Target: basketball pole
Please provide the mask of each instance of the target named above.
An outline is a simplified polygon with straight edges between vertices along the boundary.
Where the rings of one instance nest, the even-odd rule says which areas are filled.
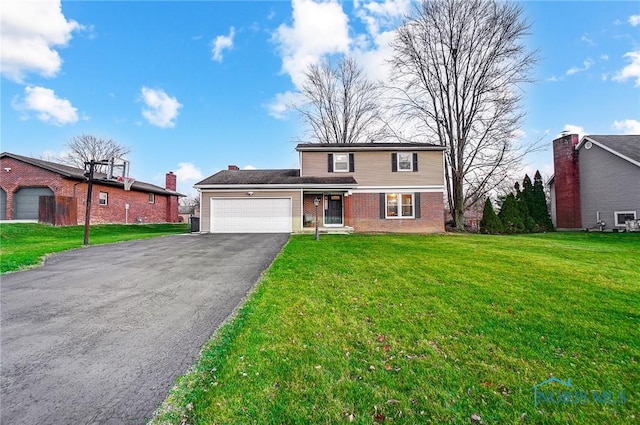
[[[85,171],[84,175],[88,178],[88,184],[86,204],[85,220],[84,231],[84,246],[88,246],[89,242],[90,218],[92,193],[94,178],[95,169],[97,165],[108,165],[110,161],[104,160],[98,161],[92,160],[85,163]]]

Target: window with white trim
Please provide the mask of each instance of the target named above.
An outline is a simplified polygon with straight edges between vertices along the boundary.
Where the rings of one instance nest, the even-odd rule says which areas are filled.
[[[629,220],[636,220],[636,211],[614,211],[615,226],[626,226],[626,221]]]
[[[99,192],[99,204],[100,206],[104,206],[108,205],[108,193],[106,192]]]
[[[336,172],[349,172],[349,155],[347,154],[334,154],[333,157],[334,164],[333,165],[333,171]]]
[[[398,152],[397,157],[397,169],[399,172],[406,171],[413,171],[413,157],[412,153],[408,152]]]
[[[386,218],[414,218],[414,193],[386,193]]]
[[[150,204],[154,204],[155,202],[155,194],[153,193],[149,193],[149,202]]]

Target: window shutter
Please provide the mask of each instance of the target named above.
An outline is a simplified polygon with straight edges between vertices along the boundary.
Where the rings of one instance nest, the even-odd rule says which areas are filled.
[[[386,217],[386,194],[384,193],[380,193],[380,217],[381,219],[385,219]]]
[[[397,172],[397,153],[392,153],[391,157],[392,165],[392,172]]]
[[[420,194],[421,193],[418,192],[414,193],[414,217],[417,218],[421,218],[420,199]]]
[[[355,163],[354,159],[354,155],[355,154],[351,153],[349,155],[349,172],[353,172],[355,171],[355,167],[354,163]]]
[[[413,153],[413,172],[417,172],[418,170],[418,155],[417,153]]]
[[[328,154],[328,172],[332,173],[334,171],[333,168],[333,154],[329,153],[331,154]]]

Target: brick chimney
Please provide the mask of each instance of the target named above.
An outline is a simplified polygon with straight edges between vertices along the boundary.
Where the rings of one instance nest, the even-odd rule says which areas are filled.
[[[578,154],[575,148],[579,141],[578,134],[567,134],[557,138],[553,142],[555,198],[556,200],[556,227],[559,229],[582,229],[581,216],[580,179]]]
[[[239,167],[235,165],[229,165],[228,168],[228,170],[235,170],[233,171],[239,170]]]
[[[177,176],[171,171],[166,174],[166,180],[165,187],[167,190],[176,191],[177,186],[176,182],[177,180]]]

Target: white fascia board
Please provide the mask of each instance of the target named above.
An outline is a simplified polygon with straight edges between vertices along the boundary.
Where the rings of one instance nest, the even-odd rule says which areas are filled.
[[[588,136],[584,136],[580,142],[576,146],[575,151],[579,151],[586,141],[589,141],[606,151],[610,152],[610,153],[619,157],[635,165],[640,167],[640,162],[634,160],[608,147],[600,143],[596,140],[591,138]]]
[[[319,184],[303,184],[289,185],[267,184],[257,184],[253,185],[201,185],[196,187],[203,191],[209,191],[213,190],[218,191],[259,190],[263,191],[300,190],[312,189],[315,190],[348,190],[353,189],[357,185],[349,184],[341,185],[337,184],[333,185]]]
[[[373,193],[396,192],[437,192],[444,193],[444,186],[440,185],[433,185],[427,186],[421,185],[419,186],[360,186],[357,188],[353,189],[353,193]]]
[[[374,146],[369,147],[351,146],[346,145],[333,147],[323,146],[306,146],[301,149],[299,148],[295,148],[300,152],[325,152],[329,153],[334,152],[359,152],[382,151],[394,152],[397,151],[443,151],[447,148],[440,146],[430,146],[416,145],[412,146],[407,144],[396,146]],[[375,143],[370,144],[375,145]]]

